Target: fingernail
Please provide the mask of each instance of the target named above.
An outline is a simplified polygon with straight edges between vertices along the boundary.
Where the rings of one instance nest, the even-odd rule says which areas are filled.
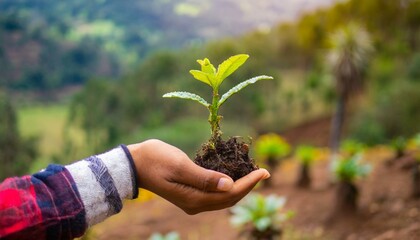
[[[269,172],[265,169],[264,169],[266,173],[265,174],[263,177],[264,180],[270,178],[271,176]]]
[[[231,179],[225,178],[220,178],[218,183],[217,185],[217,189],[221,191],[229,191],[233,186],[233,181]]]

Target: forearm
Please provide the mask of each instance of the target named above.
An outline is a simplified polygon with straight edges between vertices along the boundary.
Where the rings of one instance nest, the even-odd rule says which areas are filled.
[[[130,161],[131,156],[125,146],[121,146],[106,153],[84,159],[68,166],[51,165],[45,170],[31,176],[26,176],[19,178],[9,178],[0,184],[0,239],[71,239],[81,236],[89,226],[93,225],[120,211],[123,199],[129,199],[137,197],[136,175]]]
[[[121,211],[123,200],[136,198],[138,194],[138,189],[136,183],[136,175],[130,153],[124,145],[121,146],[103,154],[92,156],[83,160],[67,166],[66,167],[72,176],[74,180],[78,190],[86,212],[86,222],[89,227],[104,220],[108,217]]]

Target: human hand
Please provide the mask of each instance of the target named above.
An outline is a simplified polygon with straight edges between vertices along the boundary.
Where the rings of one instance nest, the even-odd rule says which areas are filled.
[[[193,163],[185,153],[179,149],[173,146],[159,140],[148,140],[140,143],[127,146],[133,158],[138,176],[138,186],[153,192],[157,194],[176,205],[187,213],[191,215],[206,211],[216,210],[231,207],[248,194],[259,181],[271,177],[267,170],[261,169],[254,171],[235,182],[228,176],[219,172],[205,169]]]

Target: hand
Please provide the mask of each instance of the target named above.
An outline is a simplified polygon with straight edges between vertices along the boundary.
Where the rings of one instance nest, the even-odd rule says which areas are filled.
[[[184,152],[173,146],[158,140],[148,140],[144,142],[127,146],[130,152],[133,157],[138,175],[138,186],[153,192],[157,194],[176,205],[187,213],[192,215],[201,212],[221,209],[231,207],[248,194],[259,181],[271,177],[267,170],[261,169],[254,171],[235,182],[228,176],[219,172],[205,169],[192,162]]]

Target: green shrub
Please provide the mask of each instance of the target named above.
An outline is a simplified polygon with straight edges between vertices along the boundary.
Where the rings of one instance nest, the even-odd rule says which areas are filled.
[[[346,155],[347,156],[352,156],[360,152],[364,151],[365,147],[365,144],[353,139],[347,139],[341,143],[340,147],[340,151]]]
[[[260,163],[267,165],[272,168],[276,166],[280,160],[289,154],[291,150],[291,146],[284,138],[277,134],[271,133],[262,135],[256,140],[255,147],[255,153],[257,158]]]
[[[250,239],[273,239],[274,236],[281,235],[282,229],[282,224],[287,220],[291,218],[293,214],[292,212],[284,212],[282,210],[286,202],[286,197],[279,197],[275,195],[270,195],[266,197],[260,194],[250,194],[238,204],[231,209],[233,215],[230,220],[232,225],[243,228],[242,232],[250,236]]]
[[[407,148],[408,140],[405,138],[401,136],[400,136],[393,139],[392,140],[390,144],[391,148],[393,149],[396,154],[396,157],[400,157],[403,156]]]
[[[420,149],[420,133],[417,133],[412,139],[412,140],[416,147]]]
[[[295,153],[295,157],[302,165],[309,166],[315,161],[317,153],[317,149],[315,147],[306,145],[301,145],[297,147]]]
[[[341,158],[333,163],[332,168],[332,170],[337,180],[350,183],[354,182],[357,178],[366,176],[371,170],[371,166],[367,164],[363,164],[361,163],[362,155],[360,154],[355,154],[355,155],[348,157]]]
[[[417,133],[411,140],[410,142],[415,146],[413,146],[414,148],[414,157],[416,161],[420,162],[420,133]]]

